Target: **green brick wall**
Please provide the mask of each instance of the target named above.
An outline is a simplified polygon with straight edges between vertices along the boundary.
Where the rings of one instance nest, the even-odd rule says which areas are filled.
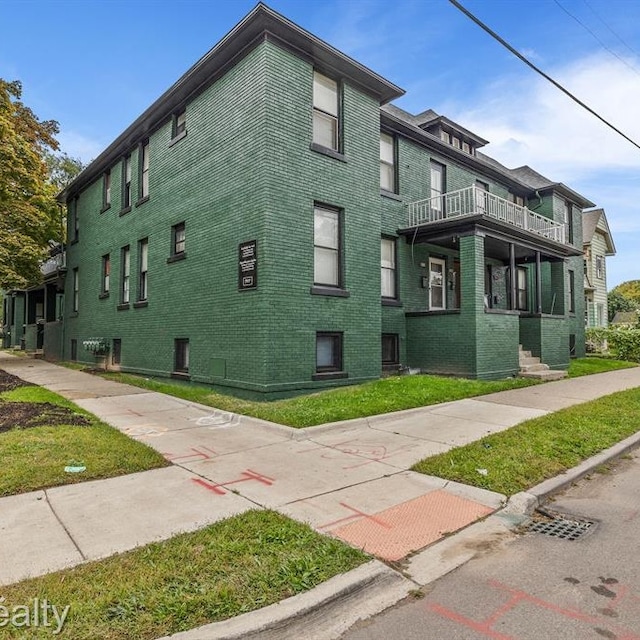
[[[507,198],[507,187],[412,142],[398,139],[398,196],[379,194],[379,103],[346,80],[342,85],[343,141],[344,158],[338,159],[312,150],[312,66],[310,62],[266,39],[186,106],[187,136],[172,145],[170,119],[150,133],[150,198],[136,207],[138,188],[138,149],[132,140],[133,210],[121,216],[122,162],[112,166],[112,205],[102,213],[103,184],[100,178],[82,192],[78,200],[79,242],[68,246],[64,354],[69,360],[71,339],[78,341],[78,360],[94,363],[94,358],[82,349],[82,340],[97,337],[122,340],[121,369],[167,377],[173,370],[175,338],[189,338],[191,380],[275,396],[299,390],[354,383],[381,375],[381,333],[399,334],[400,363],[442,373],[491,378],[512,374],[517,370],[518,316],[484,312],[484,239],[473,236],[460,238],[462,308],[457,313],[425,316],[429,293],[422,285],[430,256],[443,257],[450,269],[459,252],[432,245],[417,244],[396,232],[407,225],[407,203],[430,196],[430,158],[447,165],[446,191],[468,188],[477,178],[489,183],[489,191]],[[314,202],[340,208],[343,224],[345,297],[313,295]],[[314,380],[317,331],[343,332],[345,379]],[[398,305],[380,304],[380,235],[397,237]],[[238,292],[238,243],[256,239],[258,247],[258,289]],[[149,239],[149,304],[136,307],[139,239]],[[121,273],[120,251],[125,244],[131,247],[131,300],[129,308],[118,310]],[[169,263],[172,224],[186,224],[186,259]],[[110,296],[100,299],[101,257],[108,253],[111,259]],[[567,271],[544,265],[546,306],[552,279],[561,287]],[[80,309],[72,313],[72,269],[79,271]],[[543,199],[538,211],[553,216],[558,203],[551,197]],[[577,277],[576,315],[581,319],[581,280]],[[554,349],[550,336],[537,341]],[[579,212],[575,209],[575,233],[579,234]]]
[[[71,338],[79,341],[78,359],[93,361],[79,344],[90,336],[122,339],[122,368],[164,376],[173,370],[174,338],[190,339],[192,380],[217,382],[212,373],[222,360],[226,375],[219,383],[251,387],[264,385],[267,375],[267,327],[262,319],[268,315],[265,288],[238,293],[237,256],[239,242],[257,239],[261,267],[268,265],[269,256],[265,254],[265,213],[268,208],[266,114],[267,59],[265,47],[258,47],[213,85],[187,105],[187,136],[170,147],[171,125],[169,121],[150,135],[150,199],[121,217],[121,164],[112,167],[112,207],[102,214],[102,180],[98,180],[81,194],[78,202],[79,242],[70,246],[68,256],[69,273],[77,266],[80,280],[80,309],[76,317],[71,311],[72,277],[66,277],[66,312],[67,330],[65,353],[68,358]],[[138,240],[149,238],[149,282],[148,307],[119,311],[120,248],[131,245],[131,303],[135,300],[137,288]],[[172,224],[186,222],[186,260],[168,264]],[[99,300],[102,254],[111,255],[111,292],[107,299]],[[137,195],[137,150],[132,149],[134,203]]]

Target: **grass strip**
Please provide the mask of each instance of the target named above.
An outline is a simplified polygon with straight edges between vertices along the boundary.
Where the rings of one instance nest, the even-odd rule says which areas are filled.
[[[35,598],[45,599],[61,611],[71,605],[62,636],[81,640],[149,640],[231,617],[263,607],[312,588],[335,575],[353,569],[369,559],[365,554],[337,540],[320,535],[309,527],[272,511],[250,511],[199,530],[146,546],[121,555],[3,587],[4,606],[26,605]],[[9,627],[4,626],[2,638],[42,638],[42,630]]]
[[[174,384],[124,373],[110,373],[105,376],[112,380],[171,395],[226,411],[247,415],[273,422],[298,428],[403,410],[527,386],[537,382],[523,379],[513,379],[490,381],[450,378],[430,375],[394,376],[361,384],[337,388],[281,400],[269,401],[252,401],[212,391],[211,388],[188,385]]]
[[[538,381],[515,378],[491,381],[463,379],[429,375],[393,376],[357,385],[347,386],[275,401],[252,401],[213,391],[208,387],[192,385],[176,384],[125,373],[108,373],[103,375],[112,380],[174,396],[223,410],[246,415],[297,428],[381,414],[436,404],[538,384]],[[571,361],[569,376],[577,376],[636,366],[632,363],[596,358],[584,358]]]
[[[71,402],[48,390],[35,386],[28,386],[1,393],[0,400],[29,403],[49,403],[66,408],[87,418],[89,422],[88,426],[64,424],[46,425],[26,429],[16,428],[0,434],[0,457],[4,470],[0,476],[0,496],[4,496],[56,486],[122,475],[162,467],[169,464],[160,454],[147,446],[128,437]],[[80,473],[66,473],[64,467],[75,463],[85,466],[86,470]]]
[[[525,490],[572,467],[640,430],[640,388],[633,388],[524,422],[503,432],[493,434],[480,440],[418,462],[411,470],[510,495]],[[485,476],[479,470],[486,470]]]
[[[597,356],[588,356],[590,357],[576,359],[571,361],[568,371],[569,378],[576,377],[635,367],[639,365],[636,363],[620,360],[599,357]]]

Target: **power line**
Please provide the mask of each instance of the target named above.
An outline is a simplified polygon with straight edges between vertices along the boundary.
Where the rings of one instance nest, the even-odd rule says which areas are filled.
[[[559,0],[554,0],[555,3],[570,17],[586,30],[600,45],[605,50],[624,64],[635,73],[640,76],[640,72],[633,66],[606,45],[597,35],[597,34],[586,25],[576,16],[563,6]]]
[[[636,57],[640,57],[640,54],[629,45],[620,36],[602,17],[593,7],[587,0],[583,0],[586,5],[592,12],[604,25],[618,40],[621,44],[625,47]]]
[[[456,0],[448,0],[452,4],[503,46],[528,66],[552,84],[579,105],[637,148],[640,149],[640,145],[612,124],[590,107],[574,95],[562,85],[540,69],[474,15],[470,12]]]

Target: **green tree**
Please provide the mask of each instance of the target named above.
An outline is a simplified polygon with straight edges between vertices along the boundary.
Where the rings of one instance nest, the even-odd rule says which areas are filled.
[[[627,299],[633,302],[635,309],[640,308],[640,280],[631,280],[622,283],[615,287],[612,291],[618,293]]]
[[[23,288],[38,282],[41,276],[39,266],[45,257],[49,240],[58,241],[62,239],[60,219],[61,214],[56,202],[56,187],[50,179],[46,159],[46,153],[59,148],[55,136],[58,132],[58,124],[54,121],[40,121],[32,111],[21,102],[22,86],[18,81],[8,82],[0,78],[0,289]]]
[[[631,299],[627,297],[615,288],[609,292],[607,297],[609,321],[611,322],[618,311],[623,312],[634,311],[640,307]]]
[[[57,192],[61,191],[71,183],[71,182],[86,166],[80,159],[72,157],[63,152],[56,154],[46,149],[44,158],[47,165],[49,182],[55,186]]]

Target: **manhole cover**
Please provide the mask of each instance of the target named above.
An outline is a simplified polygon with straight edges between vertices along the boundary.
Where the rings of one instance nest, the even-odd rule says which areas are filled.
[[[579,521],[577,520],[571,520],[561,517],[556,517],[547,521],[536,520],[529,525],[528,530],[561,539],[572,541],[576,540],[583,536],[587,533],[595,526],[595,522],[586,520]]]

